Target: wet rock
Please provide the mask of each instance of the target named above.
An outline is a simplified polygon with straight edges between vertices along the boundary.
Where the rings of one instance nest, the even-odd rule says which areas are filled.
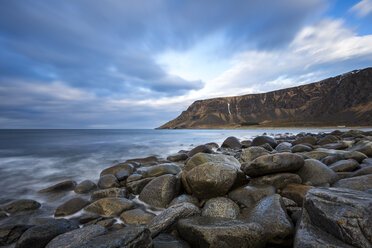
[[[337,142],[339,141],[339,138],[337,136],[333,135],[328,135],[318,140],[317,143],[319,145],[324,145]]]
[[[288,142],[283,142],[279,144],[278,144],[275,149],[280,153],[285,152],[291,152],[291,150],[292,144]]]
[[[132,174],[134,170],[134,168],[132,164],[128,163],[120,163],[118,164],[113,166],[105,169],[100,173],[100,177],[107,175],[115,175],[118,171],[125,170],[130,174]]]
[[[299,205],[297,206],[302,206],[303,202],[303,200],[308,190],[309,190],[314,187],[312,186],[310,186],[298,184],[290,184],[285,187],[280,194],[282,196],[290,199],[294,201]]]
[[[189,156],[187,157],[191,157],[198,153],[213,153],[213,151],[211,147],[207,145],[200,145],[194,148],[190,151],[189,151],[187,155]]]
[[[236,219],[239,214],[240,210],[238,205],[236,203],[229,199],[224,197],[216,197],[218,198],[213,198],[208,200],[205,204],[202,211],[202,216],[211,217],[218,217],[223,218]]]
[[[313,136],[303,136],[305,137],[300,137],[296,139],[296,140],[292,142],[292,145],[302,144],[306,144],[315,145],[317,142],[317,138]]]
[[[91,200],[94,201],[98,200],[99,199],[110,197],[122,198],[126,198],[127,196],[127,192],[125,188],[107,188],[109,189],[104,189],[93,192],[91,196]]]
[[[372,174],[368,174],[368,175],[359,176],[355,177],[342,179],[337,182],[334,185],[333,183],[333,187],[340,188],[344,188],[361,191],[364,191],[372,188]]]
[[[90,213],[88,214],[83,214],[79,219],[79,223],[81,224],[85,224],[92,221],[97,219],[101,217],[99,214],[94,214]]]
[[[284,202],[279,194],[275,194],[266,197],[261,200],[255,207],[252,211],[248,221],[253,222],[260,224],[264,228],[265,236],[269,243],[276,244],[283,244],[288,243],[288,238],[292,235],[294,228],[292,223],[290,219],[285,210]]]
[[[307,159],[306,158],[304,166],[296,173],[301,177],[303,183],[308,184],[306,183],[310,183],[310,185],[320,185],[325,183],[329,183],[331,184],[337,181],[338,177],[336,173],[327,166],[319,161],[314,159]]]
[[[113,198],[109,197],[111,198],[106,198],[100,199],[92,203],[83,209],[86,211],[102,215],[111,217],[112,216],[119,216],[123,211],[128,210],[134,208],[135,204],[130,200],[123,198]]]
[[[126,162],[132,164],[136,163],[140,165],[136,167],[143,166],[151,166],[157,164],[158,164],[159,160],[158,156],[152,155],[154,156],[151,156],[143,158],[139,158],[127,160]]]
[[[154,239],[153,240],[154,248],[190,248],[189,244],[183,240],[180,239],[172,235],[163,233],[159,235]]]
[[[126,224],[134,225],[138,225],[147,224],[155,215],[151,213],[145,211],[141,209],[134,209],[126,211],[125,211],[120,215],[120,219]]]
[[[367,156],[364,154],[358,151],[354,151],[350,152],[347,152],[343,154],[345,160],[346,159],[353,159],[357,161],[359,163],[360,163],[365,159],[367,159]]]
[[[57,208],[54,215],[57,217],[67,216],[75,213],[79,211],[89,204],[90,202],[82,198],[78,197],[69,200],[58,207]]]
[[[8,216],[5,212],[1,211],[0,212],[0,220],[7,218]]]
[[[41,205],[40,203],[34,200],[27,199],[23,199],[21,200],[17,200],[6,205],[1,208],[4,211],[11,214],[23,211],[27,211],[39,209]]]
[[[74,190],[76,194],[84,194],[88,193],[97,188],[96,184],[90,180],[87,180],[83,181],[76,186]]]
[[[300,176],[296,174],[292,173],[279,173],[275,174],[272,174],[259,177],[255,178],[253,178],[249,181],[249,185],[253,186],[258,185],[270,185],[276,188],[277,189],[281,189],[285,188],[288,184],[294,183],[297,184],[301,184],[302,180]]]
[[[324,145],[322,145],[322,147],[328,149],[343,150],[349,147],[349,145],[345,142],[339,142],[335,143],[331,143]]]
[[[180,236],[194,247],[228,248],[231,247],[253,247],[257,248],[261,247],[265,247],[265,241],[263,235],[263,229],[258,223],[249,223],[237,220],[206,217],[192,217],[190,218],[182,219],[178,221],[177,228]]]
[[[143,226],[128,226],[108,234],[102,235],[89,240],[85,243],[78,246],[73,246],[73,248],[117,248],[121,247],[142,248],[149,248],[153,247],[153,245],[149,230]]]
[[[167,163],[165,164],[161,164],[147,167],[139,168],[137,171],[137,173],[142,175],[144,177],[142,178],[153,177],[158,177],[167,174],[171,174],[175,175],[182,171],[179,165],[177,164],[171,163]]]
[[[218,149],[219,147],[220,146],[216,143],[214,142],[210,142],[206,144],[204,144],[210,146],[211,148]]]
[[[258,136],[252,140],[251,146],[259,146],[263,145],[267,143],[273,148],[276,148],[277,144],[277,141],[274,139],[268,136]]]
[[[85,224],[84,226],[97,225],[107,228],[109,228],[117,221],[113,218],[107,217],[101,217],[97,219],[96,219]]]
[[[237,169],[239,169],[241,165],[240,164],[238,160],[232,156],[225,155],[221,154],[214,154],[198,153],[189,159],[189,160],[186,164],[185,171],[189,171],[194,168],[202,164],[209,162],[225,164],[229,164]]]
[[[99,225],[90,225],[92,226],[88,226],[78,229],[59,235],[50,241],[46,247],[47,248],[62,248],[60,247],[66,248],[77,247],[94,238],[100,235],[102,235],[106,232],[105,228]]]
[[[15,248],[40,248],[44,247],[54,238],[59,235],[73,230],[78,228],[78,225],[73,222],[63,219],[57,220],[51,220],[44,224],[31,227],[28,230],[24,232],[17,242]]]
[[[250,209],[254,207],[261,199],[267,196],[271,195],[275,193],[275,188],[271,186],[245,186],[240,188],[239,188],[232,191],[228,194],[228,197],[239,204],[246,207]]]
[[[329,155],[321,159],[321,162],[325,164],[326,165],[330,165],[336,162],[344,159],[344,155],[342,154],[332,154],[330,155]]]
[[[128,181],[126,186],[129,191],[130,192],[136,195],[140,194],[143,189],[147,184],[153,180],[153,178],[145,178],[140,180],[129,182]]]
[[[278,154],[264,155],[255,159],[250,163],[246,163],[242,164],[242,169],[248,176],[255,177],[261,176],[274,173],[283,172],[290,172],[299,170],[304,164],[304,159],[300,156],[295,154],[287,153],[280,153]]]
[[[190,217],[196,215],[200,215],[200,211],[198,207],[197,208],[194,204],[188,203],[182,203],[180,204],[174,205],[168,208],[163,211],[149,222],[148,226],[151,232],[151,236],[154,237],[158,235],[159,233],[169,229],[180,219]]]
[[[126,182],[129,183],[135,181],[139,181],[137,180],[143,179],[143,176],[139,174],[135,173],[131,175],[127,178]]]
[[[114,175],[108,174],[106,175],[101,176],[98,182],[98,187],[101,189],[105,189],[115,187],[120,187],[120,185],[117,179]]]
[[[362,168],[358,170],[357,170],[350,175],[350,177],[355,177],[365,175],[372,174],[372,166],[369,166]]]
[[[270,153],[265,149],[263,147],[257,146],[251,146],[243,150],[240,157],[240,161],[243,162],[250,162],[259,157],[263,155],[266,155]]]
[[[363,167],[370,166],[372,166],[372,158],[364,158],[366,159],[362,160]]]
[[[67,180],[69,181],[64,181],[49,187],[41,190],[38,192],[43,193],[56,193],[66,191],[70,191],[74,190],[75,186],[76,186],[76,182],[75,181]]]
[[[178,178],[173,175],[167,174],[161,176],[154,179],[144,187],[139,196],[140,200],[154,207],[165,208],[179,192],[180,182]]]
[[[372,157],[372,141],[361,141],[352,147],[347,150],[352,151],[357,151],[362,153],[369,157]]]
[[[231,136],[227,138],[226,138],[222,144],[221,147],[226,148],[228,148],[238,150],[242,148],[242,145],[240,141],[236,137],[232,136]]]
[[[120,170],[116,172],[115,175],[115,176],[119,182],[124,181],[130,176],[130,172],[127,170]]]
[[[0,229],[0,246],[3,246],[8,245],[18,240],[21,235],[28,229],[33,226],[27,225],[22,225],[18,224],[16,225],[11,225],[1,226]]]
[[[196,197],[189,195],[185,194],[181,194],[183,195],[178,196],[172,200],[170,204],[169,203],[169,207],[175,205],[186,202],[194,204],[195,206],[199,206],[199,201]]]
[[[264,144],[259,147],[261,147],[265,149],[270,152],[274,151],[274,149],[267,143]]]
[[[173,162],[183,161],[188,159],[188,155],[184,153],[179,153],[177,154],[171,155],[167,157],[167,160]]]
[[[314,150],[311,147],[303,144],[296,144],[298,145],[294,145],[291,149],[291,152],[295,153],[300,152],[308,152]]]
[[[347,159],[349,160],[341,160],[334,163],[329,166],[329,168],[336,172],[351,172],[359,168],[359,164],[356,160],[352,159]]]

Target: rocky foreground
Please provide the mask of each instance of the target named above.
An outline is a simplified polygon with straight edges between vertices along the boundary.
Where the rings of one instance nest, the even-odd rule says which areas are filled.
[[[308,134],[302,133],[296,136],[281,135],[274,138],[263,135],[250,140],[239,141],[236,137],[228,137],[220,147],[215,143],[200,145],[189,151],[182,151],[165,159],[155,156],[139,159],[133,159],[103,170],[97,183],[87,180],[82,182],[64,181],[40,191],[41,195],[57,196],[62,192],[75,191],[75,196],[53,210],[55,218],[37,219],[37,212],[44,206],[37,201],[26,199],[14,201],[0,207],[0,246],[22,248],[45,247],[49,248],[66,247],[82,248],[95,247],[239,247],[372,247],[372,133],[353,130],[347,132],[335,131],[331,133]],[[36,216],[26,223],[15,222],[21,216]]]

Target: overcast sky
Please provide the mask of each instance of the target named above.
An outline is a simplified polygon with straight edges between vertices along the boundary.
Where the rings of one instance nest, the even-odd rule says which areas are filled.
[[[265,0],[199,0],[195,1],[165,0],[0,0],[0,128],[154,128],[176,117],[195,100],[223,96],[229,96],[270,91],[308,83],[353,70],[372,66],[372,0],[283,0],[279,1]]]

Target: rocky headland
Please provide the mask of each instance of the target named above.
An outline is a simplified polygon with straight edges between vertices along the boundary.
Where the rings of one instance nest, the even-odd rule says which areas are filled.
[[[372,131],[367,132],[351,130],[326,133],[301,133],[297,135],[258,136],[251,140],[240,140],[235,137],[229,137],[220,145],[213,142],[197,146],[189,151],[181,151],[166,158],[155,156],[128,160],[101,171],[99,180],[95,182],[90,180],[80,182],[68,181],[59,182],[39,191],[40,195],[57,199],[64,194],[70,194],[71,198],[53,209],[44,209],[43,203],[30,199],[21,199],[5,203],[0,206],[0,247],[28,248],[45,247],[49,248],[66,247],[76,248],[93,247],[111,248],[122,247],[153,247],[157,248],[176,247],[294,247],[298,248],[309,247],[372,247]],[[40,211],[50,211],[54,216],[39,218]]]
[[[367,69],[353,71],[314,83],[260,94],[253,94],[230,97],[223,97],[196,101],[192,104],[176,118],[158,128],[160,129],[198,129],[225,128],[284,127],[310,127],[347,126],[351,127],[360,126],[372,126],[372,68],[365,68]]]

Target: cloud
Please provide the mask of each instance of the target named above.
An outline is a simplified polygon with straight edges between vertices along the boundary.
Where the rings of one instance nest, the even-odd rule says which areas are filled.
[[[358,17],[364,17],[372,13],[372,1],[370,0],[363,0],[353,6],[350,10],[351,11],[355,13]]]

